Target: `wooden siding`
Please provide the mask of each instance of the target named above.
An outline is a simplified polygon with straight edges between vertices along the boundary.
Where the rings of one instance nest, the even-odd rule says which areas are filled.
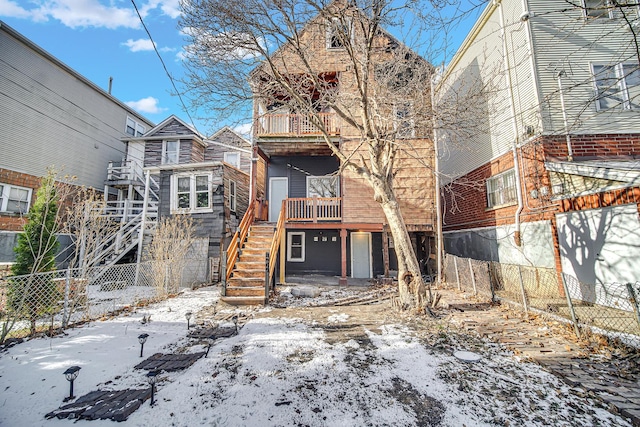
[[[0,167],[38,176],[44,175],[48,166],[64,167],[64,173],[77,176],[77,184],[103,189],[109,161],[121,161],[125,156],[125,144],[119,139],[126,136],[125,129],[127,115],[150,129],[153,124],[42,50],[34,46],[1,23],[0,31],[0,127],[3,131]]]
[[[184,139],[180,139],[179,154],[179,164],[196,163],[204,162],[204,148],[198,143],[192,140]],[[163,140],[147,140],[145,146],[144,167],[159,166],[162,164],[162,156]],[[167,140],[174,140],[178,138],[167,138]]]
[[[176,119],[172,119],[161,128],[157,129],[153,132],[152,136],[156,136],[159,138],[178,138],[181,136],[189,137],[194,134],[193,130],[192,130],[185,126]]]
[[[242,219],[248,207],[249,201],[249,175],[240,170],[226,164],[223,164],[225,214],[228,218],[233,217],[238,222]],[[229,208],[229,180],[236,182],[236,208],[235,212],[231,212]],[[235,228],[231,231],[235,232]]]
[[[307,197],[306,186],[306,176],[322,176],[334,173],[338,170],[339,165],[335,157],[327,156],[318,156],[316,157],[272,157],[269,166],[268,174],[269,178],[276,177],[287,177],[289,184],[288,196],[292,198],[302,198]]]
[[[224,152],[234,151],[233,149],[228,147],[237,147],[240,154],[240,165],[239,169],[247,173],[250,173],[251,165],[251,155],[252,147],[251,143],[237,134],[226,126],[211,137],[211,141],[219,143],[224,145],[219,145],[212,143],[208,144],[205,154],[205,161],[224,161]]]

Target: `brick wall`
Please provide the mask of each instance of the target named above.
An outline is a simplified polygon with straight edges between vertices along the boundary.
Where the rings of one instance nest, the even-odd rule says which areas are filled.
[[[37,189],[39,187],[40,177],[0,168],[0,183],[4,183],[32,189],[31,202],[30,206],[34,203]],[[26,219],[21,216],[23,215],[8,213],[0,213],[0,230],[7,231],[21,231]]]

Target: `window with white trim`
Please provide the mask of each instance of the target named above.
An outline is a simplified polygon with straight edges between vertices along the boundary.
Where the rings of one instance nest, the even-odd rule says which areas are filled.
[[[135,120],[128,116],[127,116],[125,129],[125,133],[132,136],[136,137],[141,136],[145,133],[146,129],[144,126]]]
[[[515,169],[510,170],[494,176],[487,179],[486,183],[487,189],[487,204],[489,208],[516,203],[515,202],[517,193],[516,188]]]
[[[589,19],[606,18],[612,18],[612,8],[609,0],[582,0],[582,5],[584,17]]]
[[[229,179],[228,186],[229,196],[228,194],[229,207],[230,211],[235,212],[237,207],[237,190],[236,182]]]
[[[162,148],[162,155],[161,164],[178,164],[179,162],[180,140],[164,140]]]
[[[210,173],[193,173],[189,174],[178,174],[172,176],[171,187],[171,198],[172,212],[184,213],[193,212],[204,212],[211,211],[212,207],[211,202],[212,176]]]
[[[240,153],[236,152],[224,152],[224,162],[225,162],[237,168],[241,167],[240,166]]]
[[[6,213],[25,214],[28,212],[30,205],[32,189],[1,183],[0,184],[0,212]]]
[[[596,107],[598,111],[615,108],[630,109],[636,109],[640,107],[640,69],[636,63],[620,63],[612,65],[592,65],[596,94]]]
[[[294,262],[305,262],[305,232],[287,232],[287,261]]]
[[[311,197],[332,198],[339,197],[340,193],[339,184],[339,176],[328,175],[330,176],[307,176],[306,182],[307,186],[307,197]]]
[[[351,27],[352,27],[350,19],[344,18],[332,17],[327,24],[326,45],[327,49],[344,49],[346,41],[352,37]]]
[[[414,124],[412,103],[408,102],[398,104],[394,105],[394,128],[396,131],[396,136],[399,138],[411,138],[415,137],[415,128]]]

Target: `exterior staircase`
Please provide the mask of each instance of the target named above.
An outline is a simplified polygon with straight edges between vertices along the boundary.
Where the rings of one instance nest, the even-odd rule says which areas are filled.
[[[231,276],[226,283],[224,295],[221,300],[232,305],[256,305],[265,304],[268,299],[265,282],[266,254],[270,251],[276,228],[275,224],[269,223],[253,223],[250,228],[246,240],[239,250],[239,256],[232,271]]]

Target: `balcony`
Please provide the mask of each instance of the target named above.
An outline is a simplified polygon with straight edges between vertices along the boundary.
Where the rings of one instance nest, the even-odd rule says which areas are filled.
[[[322,132],[313,124],[312,119],[309,115],[277,113],[278,114],[265,114],[258,119],[256,128],[258,137],[296,137],[321,136]],[[318,117],[322,120],[324,127],[330,136],[336,136],[340,135],[340,131],[339,120],[335,113],[318,113]]]
[[[285,218],[286,222],[310,222],[314,223],[321,222],[340,222],[342,218],[342,206],[340,197],[330,198],[324,198],[314,197],[312,198],[289,198],[285,199],[286,216]]]

